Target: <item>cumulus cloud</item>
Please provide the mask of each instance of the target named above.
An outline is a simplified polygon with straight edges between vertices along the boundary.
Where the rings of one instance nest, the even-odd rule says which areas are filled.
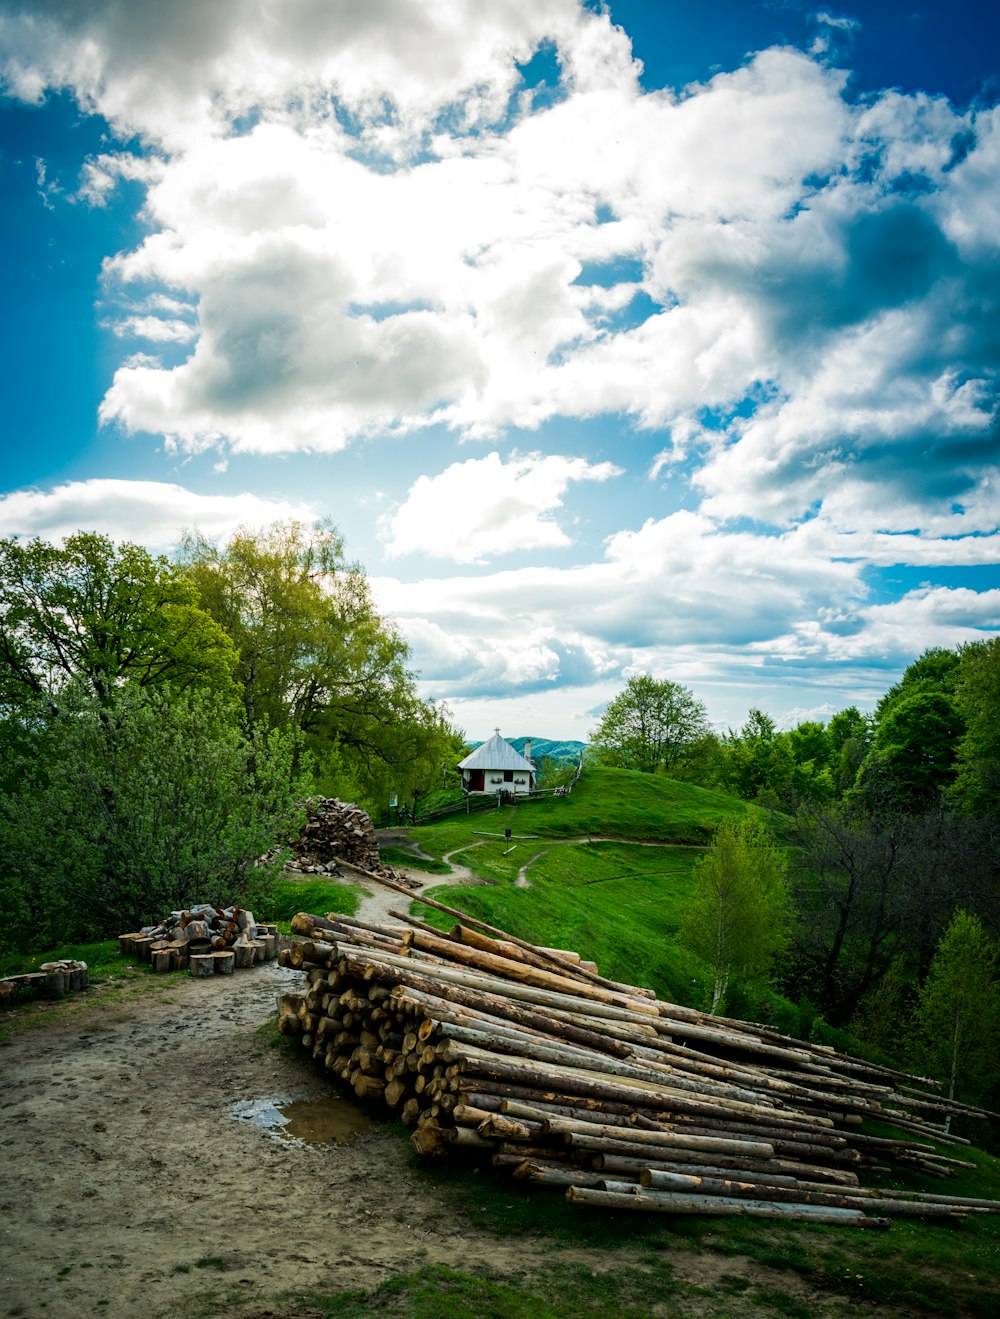
[[[28,101],[63,87],[125,134],[141,132],[155,152],[107,152],[88,163],[82,194],[100,202],[121,176],[145,183],[147,239],[107,263],[110,285],[152,287],[198,308],[197,324],[124,312],[115,329],[122,338],[194,343],[187,361],[123,360],[100,409],[104,422],[163,436],[180,451],[337,451],[355,438],[445,423],[468,437],[498,438],[508,427],[537,428],[553,417],[625,413],[640,428],[669,430],[678,453],[704,456],[695,481],[709,515],[789,525],[848,483],[835,517],[845,531],[890,500],[931,513],[973,501],[996,443],[1000,122],[997,109],[958,113],[942,98],[894,93],[848,102],[843,73],[792,49],[772,49],[681,94],[642,90],[626,33],[572,0],[428,6],[397,0],[361,7],[231,0],[148,9],[102,0],[85,8],[55,0],[43,7],[13,3],[2,20],[8,89]],[[520,67],[546,41],[559,59],[559,94],[537,107],[525,91]],[[627,258],[634,271],[611,286],[598,273]],[[849,32],[851,21],[818,13],[822,33]]]
[[[885,691],[885,672],[902,669],[922,646],[954,646],[988,635],[1000,625],[1000,592],[923,586],[888,604],[871,600],[864,572],[866,558],[833,558],[828,538],[810,536],[805,527],[770,537],[728,530],[702,515],[681,512],[609,538],[602,562],[561,569],[528,568],[414,582],[378,576],[372,583],[381,605],[397,619],[410,642],[427,691],[475,704],[487,697],[528,700],[536,692],[562,693],[560,708],[568,711],[566,692],[576,692],[574,726],[579,731],[587,710],[583,694],[610,691],[630,672],[650,672],[690,684],[709,704],[715,718],[742,719],[748,706],[766,701],[766,688],[813,696],[808,708],[814,711],[841,689],[845,696],[832,709]],[[731,693],[748,690],[742,702]]]
[[[476,568],[509,548],[564,550],[573,535],[566,495],[574,481],[607,481],[620,469],[585,459],[502,453],[507,430],[537,431],[553,418],[621,417],[619,463],[647,466],[652,482],[689,483],[692,510],[623,527],[596,562],[379,587],[410,635],[429,684],[446,678],[459,695],[595,687],[631,665],[719,682],[744,669],[819,675],[824,664],[876,667],[911,658],[915,644],[954,644],[990,624],[992,597],[929,587],[890,608],[867,598],[872,566],[994,563],[1000,516],[1000,108],[955,109],[942,97],[892,92],[852,98],[830,52],[847,49],[854,21],[819,12],[814,53],[773,48],[682,92],[644,89],[627,37],[606,14],[572,0],[332,5],[323,0],[180,0],[168,6],[11,0],[0,19],[4,89],[30,102],[60,88],[141,144],[86,161],[78,197],[100,206],[123,178],[144,187],[144,240],[105,262],[106,289],[121,358],[100,410],[103,422],[161,437],[180,454],[338,452],[354,441],[442,426],[497,450],[420,479],[380,524],[388,553],[434,555]],[[551,94],[535,99],[521,71],[541,49],[554,57]]]
[[[391,556],[416,553],[451,559],[461,563],[484,563],[500,555],[530,550],[570,546],[570,535],[548,515],[563,506],[563,498],[571,482],[588,481],[603,482],[621,474],[621,469],[608,462],[592,464],[583,459],[541,454],[514,455],[505,463],[496,451],[483,458],[454,464],[436,477],[421,476],[411,488],[404,502],[381,520],[382,537]]]
[[[48,490],[24,489],[0,496],[0,535],[61,540],[79,530],[97,531],[117,540],[128,540],[162,552],[176,545],[183,531],[196,528],[211,539],[222,539],[243,525],[260,526],[282,519],[314,520],[316,511],[302,502],[263,498],[247,493],[236,495],[201,495],[171,483],[97,478],[85,481],[68,482]]]

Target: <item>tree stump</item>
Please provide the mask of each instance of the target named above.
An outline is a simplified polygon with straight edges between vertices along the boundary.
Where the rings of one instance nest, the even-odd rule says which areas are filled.
[[[151,958],[150,947],[154,941],[150,936],[135,935],[132,941],[133,946],[132,950],[134,956],[141,960],[148,962]]]
[[[248,941],[236,943],[233,948],[233,952],[236,969],[245,969],[253,965],[255,954],[255,950],[253,945]]]
[[[220,974],[227,975],[233,974],[235,963],[235,957],[233,952],[229,950],[223,951],[215,951],[212,955],[212,959],[215,964],[215,972]]]
[[[215,971],[214,953],[209,952],[190,955],[189,960],[190,974],[195,977],[202,977],[214,975]]]
[[[40,969],[45,973],[45,985],[44,992],[47,997],[58,997],[66,993],[69,987],[67,969],[64,963],[51,962],[42,964]]]
[[[168,945],[151,951],[151,961],[154,972],[166,972],[172,970],[175,965],[174,955],[172,950]]]

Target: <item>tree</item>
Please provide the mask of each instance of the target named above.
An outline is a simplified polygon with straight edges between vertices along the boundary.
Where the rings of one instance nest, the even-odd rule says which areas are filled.
[[[204,608],[231,637],[238,653],[237,676],[242,687],[244,727],[249,733],[259,725],[300,730],[318,763],[320,789],[363,796],[371,808],[385,803],[391,790],[406,800],[436,782],[442,760],[457,759],[462,739],[451,727],[446,712],[420,700],[408,664],[409,648],[392,623],[377,612],[363,569],[345,558],[343,539],[327,521],[309,527],[293,520],[257,532],[242,528],[220,549],[201,537],[189,535],[183,549],[184,571],[198,590]]]
[[[751,708],[746,721],[738,733],[730,732],[727,738],[727,764],[725,782],[728,789],[745,800],[752,801],[760,799],[784,799],[791,790],[794,764],[791,747],[787,739],[778,734],[774,720],[759,708]]]
[[[957,775],[952,795],[962,810],[972,814],[1000,816],[1000,637],[972,643],[961,648],[955,690],[955,701],[966,728],[959,742],[957,758]]]
[[[109,935],[139,926],[193,902],[254,901],[266,873],[255,867],[255,858],[288,833],[297,815],[294,805],[309,786],[293,769],[294,734],[259,729],[250,740],[240,732],[231,707],[222,706],[211,693],[193,691],[173,694],[134,685],[120,690],[106,705],[90,692],[64,695],[64,717],[41,721],[36,753],[22,771],[18,788],[0,802],[0,851],[11,875],[8,903],[20,925],[10,924],[1,935],[13,943],[20,933],[37,942]]]
[[[869,748],[874,720],[869,716],[863,716],[853,705],[833,715],[827,726],[827,738],[831,753],[834,791],[837,796],[843,796],[854,784]]]
[[[911,1064],[929,1072],[934,1077],[948,1084],[948,1098],[954,1098],[957,1091],[972,1099],[980,1098],[997,1074],[997,1049],[1000,1032],[1000,985],[997,981],[997,950],[978,918],[958,909],[943,936],[916,1004],[910,1041]]]
[[[903,858],[908,835],[908,821],[898,816],[890,821],[876,820],[857,803],[827,804],[807,800],[800,803],[793,826],[793,839],[800,864],[792,885],[798,918],[791,960],[794,979],[817,1001],[832,1024],[845,1025],[859,1002],[881,979],[891,962],[902,917],[900,895],[907,879]]]
[[[629,678],[625,688],[612,701],[589,738],[600,750],[601,757],[607,764],[653,773],[661,770],[669,774],[685,750],[707,732],[706,710],[689,689],[667,679],[657,680],[647,674]]]
[[[916,814],[931,807],[951,785],[955,775],[955,761],[964,723],[951,693],[931,687],[918,687],[911,690],[903,689],[898,697],[888,706],[877,728],[871,752],[859,779],[861,790],[876,788],[896,809]]]
[[[205,686],[224,694],[234,693],[232,673],[237,658],[227,635],[198,604],[198,590],[165,559],[152,557],[144,548],[125,542],[117,546],[105,536],[79,531],[59,547],[37,539],[25,545],[14,539],[0,540],[0,708],[15,712],[34,707],[40,697],[51,710],[57,708],[63,692],[81,683],[106,707],[126,682],[142,687],[166,686],[176,691]]]
[[[681,927],[680,939],[711,967],[713,979],[711,1011],[717,1011],[733,978],[765,977],[789,940],[790,900],[786,857],[758,821],[746,816],[724,822],[695,868],[696,890]]]

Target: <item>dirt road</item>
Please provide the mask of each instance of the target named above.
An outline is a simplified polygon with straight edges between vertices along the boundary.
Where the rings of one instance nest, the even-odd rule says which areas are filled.
[[[284,1313],[274,1299],[292,1288],[365,1286],[433,1260],[468,1268],[480,1263],[502,1268],[506,1248],[494,1239],[456,1235],[454,1217],[426,1177],[415,1174],[408,1146],[395,1129],[378,1125],[346,1145],[313,1145],[281,1140],[230,1114],[234,1105],[260,1099],[283,1101],[328,1098],[334,1087],[260,1032],[274,1017],[274,996],[301,984],[301,974],[271,964],[229,977],[177,979],[168,991],[110,1007],[65,1005],[61,1022],[24,1030],[0,1054],[0,1314],[35,1319],[78,1319],[82,1316],[157,1316],[195,1311],[209,1295],[227,1297],[234,1314]]]

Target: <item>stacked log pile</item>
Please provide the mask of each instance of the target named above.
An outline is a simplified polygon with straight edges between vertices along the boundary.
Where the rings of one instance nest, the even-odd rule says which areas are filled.
[[[230,973],[276,957],[278,950],[277,925],[256,923],[252,913],[237,906],[221,908],[201,903],[189,909],[173,912],[160,924],[118,936],[121,953],[150,963],[155,971],[168,971],[187,967],[194,976]]]
[[[368,814],[356,805],[342,802],[338,799],[319,797],[304,803],[307,815],[307,821],[300,835],[290,844],[294,855],[285,868],[308,874],[344,875],[342,866],[371,873],[410,888],[420,887],[420,881],[402,875],[381,862],[376,832]],[[282,848],[278,847],[259,859],[259,864],[271,860]]]
[[[867,1226],[888,1226],[890,1214],[955,1218],[971,1212],[1000,1212],[1000,1203],[866,1188],[861,1178],[896,1165],[944,1179],[972,1163],[937,1150],[946,1137],[945,1120],[950,1114],[977,1112],[927,1091],[932,1083],[754,1026],[659,1001],[650,992],[604,979],[575,954],[532,946],[424,898],[458,919],[448,935],[395,911],[399,926],[376,925],[337,915],[297,915],[291,929],[302,938],[281,953],[281,963],[307,971],[307,990],[278,999],[279,1027],[363,1098],[380,1100],[414,1129],[413,1146],[424,1155],[476,1149],[519,1180],[564,1187],[571,1202],[657,1212],[740,1214]],[[894,1138],[861,1129],[866,1118],[879,1118],[901,1131]]]
[[[67,959],[60,960],[43,963],[38,971],[11,976],[0,979],[0,1010],[37,997],[53,998],[88,988],[88,968],[86,962]]]

